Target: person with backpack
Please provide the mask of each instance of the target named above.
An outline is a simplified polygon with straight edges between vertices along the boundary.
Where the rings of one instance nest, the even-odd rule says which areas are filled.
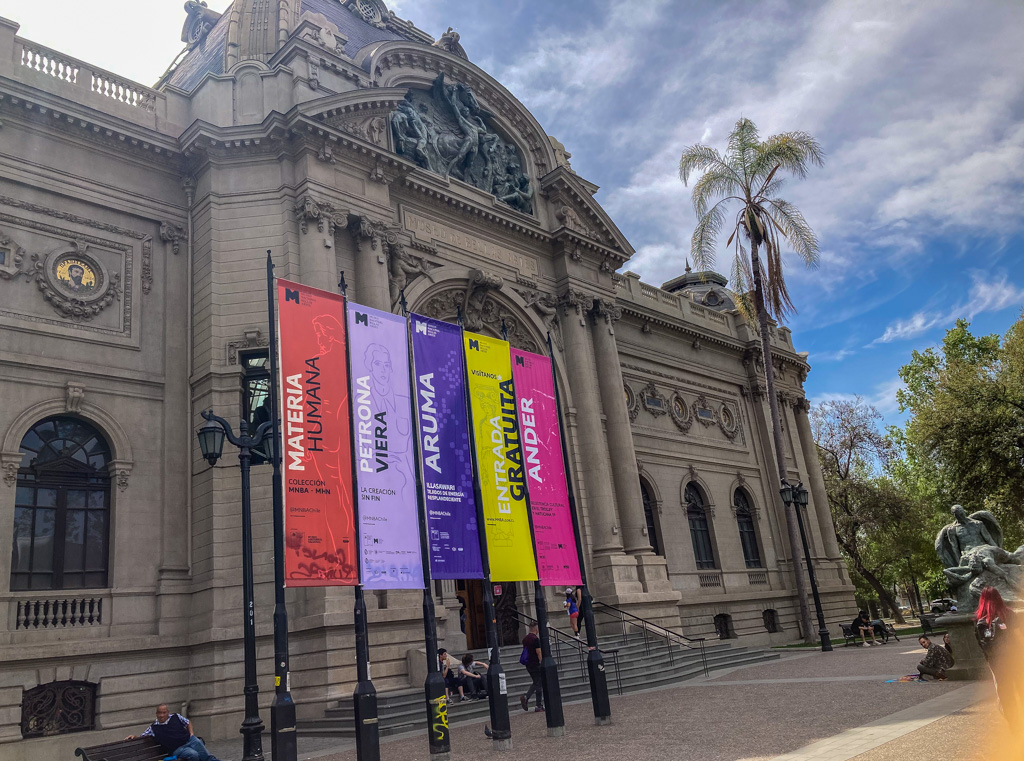
[[[983,589],[975,615],[977,639],[993,677],[1001,711],[1006,721],[1012,726],[1018,726],[1024,719],[1020,713],[1024,704],[1024,697],[1021,693],[1024,686],[1019,672],[1024,640],[1015,620],[1015,613],[1008,607],[997,589],[991,586]]]
[[[520,702],[523,710],[528,712],[530,697],[536,693],[536,703],[535,712],[543,712],[543,691],[541,679],[541,665],[542,657],[538,624],[532,623],[527,634],[522,641],[523,649],[520,659],[520,663],[525,666],[532,680],[531,686],[524,695],[520,696]]]
[[[577,591],[571,587],[567,587],[565,591],[565,599],[563,606],[566,610],[569,616],[571,626],[577,639],[580,637],[579,618],[579,599],[577,595]]]

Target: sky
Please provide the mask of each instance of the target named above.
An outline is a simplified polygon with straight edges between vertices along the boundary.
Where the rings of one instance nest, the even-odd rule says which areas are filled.
[[[576,173],[601,186],[597,198],[638,252],[625,267],[657,285],[683,272],[695,221],[688,190],[677,178],[678,159],[685,146],[700,143],[723,149],[730,129],[741,116],[754,120],[763,136],[796,129],[812,133],[825,148],[826,166],[788,184],[784,195],[800,208],[820,239],[820,266],[812,271],[788,257],[786,274],[798,312],[788,320],[796,348],[810,353],[806,392],[812,401],[859,395],[878,407],[888,423],[898,422],[898,369],[917,351],[938,343],[957,317],[968,318],[978,333],[1003,333],[1020,316],[1024,297],[1024,47],[1024,4],[1015,0],[977,0],[920,2],[836,0],[811,2],[558,0],[385,0],[393,11],[435,36],[454,26],[471,60],[506,86],[568,150]],[[21,23],[21,36],[150,85],[184,46],[179,37],[185,18],[181,0],[145,0],[116,6],[96,0],[0,1],[0,15]],[[723,242],[716,269],[728,274],[731,257]],[[224,10],[229,0],[207,0],[213,10]]]

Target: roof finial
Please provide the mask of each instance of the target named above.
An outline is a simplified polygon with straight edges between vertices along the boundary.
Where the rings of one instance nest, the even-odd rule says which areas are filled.
[[[686,261],[685,272],[690,274],[691,270],[691,267],[687,256]]]

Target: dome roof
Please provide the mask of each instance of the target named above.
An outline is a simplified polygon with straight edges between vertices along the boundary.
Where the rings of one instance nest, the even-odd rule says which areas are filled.
[[[353,60],[366,45],[393,40],[406,40],[430,45],[434,39],[410,23],[397,18],[380,0],[301,0],[300,14],[308,12],[322,15],[336,26],[341,35],[347,38],[343,54]],[[254,0],[234,0],[207,32],[199,38],[162,82],[189,92],[195,88],[206,74],[224,74],[230,20],[237,5],[251,4]],[[189,6],[199,6],[194,1],[185,5],[191,17],[201,15],[209,22],[216,15],[206,10],[201,12]]]
[[[668,281],[661,286],[663,290],[673,293],[684,294],[694,302],[716,311],[723,312],[730,311],[736,308],[733,293],[725,287],[729,281],[724,275],[708,270],[694,273],[687,261],[685,273],[681,276]]]

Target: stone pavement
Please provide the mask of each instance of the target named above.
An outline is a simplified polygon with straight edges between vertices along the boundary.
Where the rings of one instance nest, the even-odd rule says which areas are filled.
[[[681,761],[813,761],[853,759],[871,761],[921,757],[921,749],[908,744],[903,755],[884,755],[889,746],[925,732],[928,757],[969,758],[945,753],[941,727],[958,727],[956,718],[981,699],[982,716],[993,712],[989,685],[929,682],[885,683],[889,679],[912,673],[924,652],[912,641],[870,648],[838,648],[832,653],[787,654],[783,660],[714,674],[710,679],[693,680],[680,685],[612,698],[613,725],[594,728],[590,701],[565,706],[566,732],[563,738],[547,738],[543,714],[513,713],[513,752],[500,754],[492,750],[480,723],[452,726],[452,761],[487,758],[509,761],[552,761],[557,758],[638,761],[669,759]],[[357,761],[351,742],[312,738],[300,741],[300,758],[321,761]],[[429,754],[425,736],[384,738],[381,761],[427,761]],[[215,743],[211,749],[224,761],[238,761],[240,744]]]

